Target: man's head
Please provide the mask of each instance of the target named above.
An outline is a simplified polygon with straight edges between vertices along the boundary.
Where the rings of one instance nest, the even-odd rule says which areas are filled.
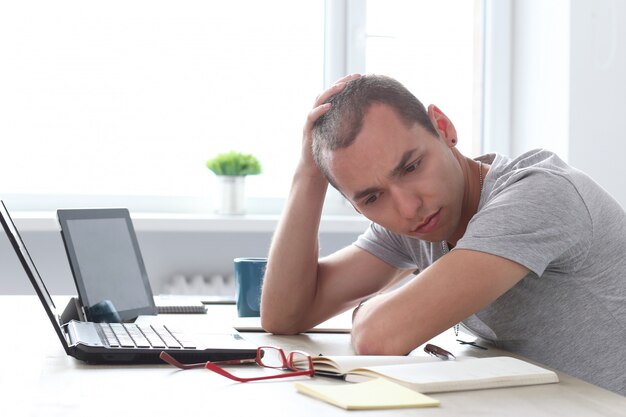
[[[340,191],[360,213],[374,222],[394,232],[429,241],[439,241],[457,236],[464,230],[467,214],[472,208],[466,192],[469,179],[466,175],[468,164],[456,149],[457,133],[452,123],[442,111],[432,104],[427,109],[407,90],[399,83],[387,77],[365,76],[348,82],[341,92],[332,97],[332,105],[326,114],[317,121],[313,129],[313,152],[317,163],[332,185]]]
[[[390,77],[378,75],[366,75],[348,82],[345,88],[328,101],[333,104],[329,111],[317,120],[313,129],[313,154],[317,164],[332,185],[338,188],[328,167],[328,160],[329,152],[350,146],[360,132],[366,112],[374,104],[385,104],[392,108],[408,127],[417,123],[435,136],[439,136],[432,124],[427,111],[422,103],[403,85]]]

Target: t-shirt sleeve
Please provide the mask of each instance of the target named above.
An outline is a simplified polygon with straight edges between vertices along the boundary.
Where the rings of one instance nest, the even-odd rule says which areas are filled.
[[[493,190],[484,206],[471,220],[464,236],[457,244],[456,248],[477,250],[503,257],[523,265],[540,277],[550,264],[556,266],[560,263],[574,269],[581,264],[588,249],[588,241],[593,230],[588,210],[582,198],[570,180],[558,174],[538,171],[530,171]]]
[[[399,269],[407,269],[416,268],[416,264],[411,258],[409,254],[405,243],[402,237],[387,230],[375,223],[371,223],[370,227],[361,235],[357,239],[353,244],[379,258],[385,262]]]

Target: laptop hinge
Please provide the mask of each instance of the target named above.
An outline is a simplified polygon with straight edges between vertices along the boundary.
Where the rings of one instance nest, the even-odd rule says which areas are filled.
[[[62,328],[63,332],[62,332],[66,340],[69,347],[72,347],[76,345],[78,339],[76,335],[76,330],[74,325],[75,321],[67,323],[63,324],[62,323]]]

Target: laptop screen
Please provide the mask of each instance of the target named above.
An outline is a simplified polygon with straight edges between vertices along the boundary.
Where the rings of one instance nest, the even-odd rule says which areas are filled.
[[[156,314],[156,309],[151,289],[136,237],[128,211],[124,209],[80,209],[76,210],[57,210],[71,268],[75,278],[81,301],[89,318],[89,309],[103,302],[110,302],[123,321],[131,320],[142,314]]]

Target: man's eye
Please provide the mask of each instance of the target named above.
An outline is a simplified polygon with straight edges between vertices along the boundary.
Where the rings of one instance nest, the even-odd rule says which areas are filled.
[[[375,203],[378,198],[378,196],[376,195],[370,195],[365,201],[365,205],[369,205]]]
[[[405,172],[408,173],[414,172],[419,166],[421,164],[421,160],[417,160],[412,163],[405,168]]]

